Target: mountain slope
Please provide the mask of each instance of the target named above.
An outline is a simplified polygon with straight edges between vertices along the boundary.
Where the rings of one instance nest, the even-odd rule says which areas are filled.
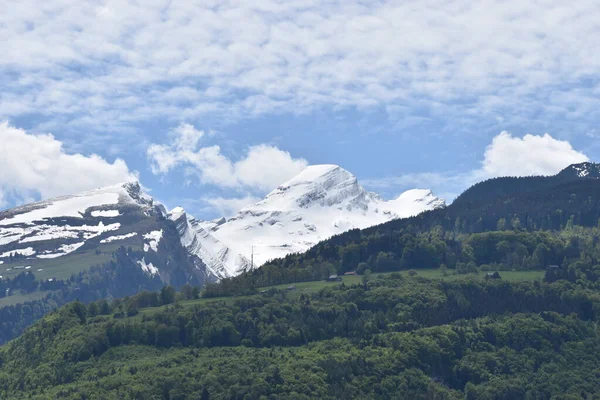
[[[11,209],[0,213],[0,263],[4,265],[1,269],[3,277],[11,277],[24,270],[34,270],[38,278],[66,278],[70,275],[105,259],[118,247],[122,245],[143,248],[153,243],[152,250],[157,251],[163,229],[160,220],[163,216],[164,207],[154,202],[152,198],[144,193],[137,181],[97,189],[70,196],[64,196]],[[156,269],[140,264],[140,268],[146,268],[149,274],[159,273]],[[77,264],[68,269],[63,266],[70,265],[72,258],[77,258]],[[90,255],[87,263],[79,256],[84,254]]]
[[[146,293],[109,303],[102,301],[87,306],[75,301],[46,317],[18,338],[0,349],[0,399],[13,399],[331,399],[559,399],[597,398],[600,381],[597,366],[600,359],[600,340],[595,327],[600,318],[596,283],[583,274],[574,283],[516,282],[470,278],[433,280],[389,274],[373,276],[362,284],[354,277],[344,277],[344,283],[332,282],[315,293],[272,289],[240,300],[205,302],[184,291],[177,296],[165,296],[161,293]],[[175,305],[174,299],[183,295],[188,301]]]
[[[115,254],[119,248],[127,248],[126,257],[147,276],[150,283],[155,277],[164,283],[181,285],[187,281],[197,284],[203,284],[205,279],[202,269],[198,269],[188,260],[186,250],[182,247],[175,225],[166,217],[165,208],[143,192],[138,182],[128,182],[121,184],[97,189],[70,196],[64,196],[11,209],[0,213],[0,279],[11,280],[24,273],[32,273],[39,282],[65,280],[92,267],[117,262]],[[13,291],[0,294],[0,299]],[[137,286],[132,282],[132,290]]]
[[[556,175],[547,177],[497,178],[479,183],[468,189],[449,206],[422,213],[413,217],[395,220],[361,230],[346,232],[321,242],[303,254],[293,255],[268,263],[270,268],[276,269],[288,266],[307,266],[326,261],[338,265],[343,254],[352,251],[357,252],[353,266],[377,256],[378,252],[392,252],[396,258],[401,258],[405,249],[408,255],[415,250],[398,247],[399,239],[404,235],[428,234],[433,231],[444,233],[451,237],[467,234],[501,230],[556,231],[575,226],[597,227],[600,219],[600,175],[595,172],[600,170],[600,164],[585,163],[570,166]]]
[[[397,199],[386,201],[376,194],[365,190],[351,173],[336,165],[317,165],[308,167],[297,176],[279,186],[260,201],[244,208],[235,216],[227,220],[199,221],[188,215],[180,208],[174,209],[169,216],[177,224],[183,243],[192,255],[205,264],[211,273],[220,278],[234,276],[247,269],[259,266],[272,259],[279,258],[291,253],[301,253],[323,240],[340,233],[353,229],[361,229],[399,218],[415,215],[425,211],[444,206],[444,201],[436,197],[428,190],[410,190],[400,195]]]

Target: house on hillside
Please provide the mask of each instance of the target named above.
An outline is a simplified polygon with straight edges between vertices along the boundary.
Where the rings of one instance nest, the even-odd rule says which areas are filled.
[[[356,271],[351,271],[344,273],[344,276],[353,276],[357,275]]]
[[[341,281],[342,281],[342,278],[336,274],[332,274],[332,276],[331,274],[327,280],[330,282]]]
[[[501,279],[501,278],[500,274],[496,271],[494,272],[488,272],[485,277],[486,280],[491,279]]]

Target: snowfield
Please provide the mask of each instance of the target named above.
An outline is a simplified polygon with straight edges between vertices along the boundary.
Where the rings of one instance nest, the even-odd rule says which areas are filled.
[[[47,206],[41,208],[37,208],[31,211],[20,214],[14,216],[0,221],[0,225],[25,224],[30,224],[36,221],[43,221],[51,218],[64,217],[81,217],[86,210],[91,207],[117,203],[119,198],[119,193],[98,193],[56,200],[49,200]]]

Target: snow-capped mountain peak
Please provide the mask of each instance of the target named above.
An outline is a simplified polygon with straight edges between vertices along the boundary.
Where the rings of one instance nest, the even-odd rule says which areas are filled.
[[[219,278],[236,275],[245,270],[262,265],[266,261],[292,253],[305,251],[321,240],[354,228],[364,228],[398,218],[412,216],[424,211],[444,206],[444,201],[436,197],[428,190],[417,189],[407,191],[392,201],[385,201],[378,195],[364,189],[353,174],[336,165],[316,165],[308,167],[295,177],[280,185],[259,202],[245,207],[236,215],[228,220],[200,221],[185,215],[183,209],[178,208],[171,211],[170,218],[177,222],[184,246],[206,264],[207,268]]]
[[[328,207],[346,202],[352,206],[359,207],[364,207],[369,198],[377,195],[367,192],[359,185],[356,177],[341,167],[334,165],[316,165],[308,167],[295,177],[280,185],[265,197],[265,199],[244,209],[257,210],[275,210],[279,211],[294,210],[298,208],[307,208],[317,205],[323,207]]]

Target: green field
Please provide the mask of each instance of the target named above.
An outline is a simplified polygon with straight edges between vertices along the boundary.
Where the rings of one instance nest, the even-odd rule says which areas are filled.
[[[17,294],[6,297],[0,299],[0,307],[9,306],[30,301],[38,300],[43,298],[52,291],[39,291],[27,294]]]
[[[541,280],[544,276],[545,270],[535,270],[531,271],[499,271],[501,278],[508,281],[522,281]],[[448,280],[461,279],[461,278],[477,276],[477,277],[484,278],[487,272],[480,272],[477,274],[471,274],[463,275],[455,274],[451,270],[447,276],[443,276],[439,269],[425,269],[423,270],[415,270],[418,276],[430,279],[441,279]],[[408,276],[408,271],[401,271],[401,274]]]
[[[343,283],[347,285],[358,284],[362,282],[362,276],[354,275],[356,276],[343,276],[343,282],[312,281],[289,284],[284,284],[268,287],[259,288],[258,291],[274,288],[280,290],[285,290],[290,286],[295,286],[295,290],[288,291],[288,297],[298,297],[302,294],[312,294],[328,286],[335,286]],[[471,279],[475,278],[484,279],[486,273],[459,275],[452,272],[444,277],[439,269],[422,269],[417,271],[416,277],[422,277],[428,279],[457,280],[458,279]],[[500,271],[501,278],[508,281],[527,281],[540,280],[543,278],[545,271],[541,270],[533,271]],[[184,307],[213,302],[220,302],[224,301],[227,305],[231,305],[237,300],[252,297],[248,296],[208,298],[204,298],[193,300],[186,300],[179,303]],[[137,316],[150,315],[164,308],[164,306],[159,307],[142,309]],[[380,273],[372,275],[383,277],[392,273]],[[399,272],[404,276],[409,277],[407,270]]]

